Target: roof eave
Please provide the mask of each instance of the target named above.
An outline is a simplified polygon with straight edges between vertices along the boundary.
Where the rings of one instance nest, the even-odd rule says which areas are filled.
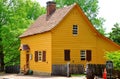
[[[76,5],[80,12],[82,13],[83,17],[85,17],[85,19],[88,23],[93,31],[97,34],[98,37],[100,37],[105,40],[109,42],[113,45],[118,47],[119,49],[120,47],[120,45],[119,45],[106,37],[98,32],[98,31],[93,25],[86,15],[84,13],[79,5]]]
[[[20,38],[23,38],[35,35],[41,34],[52,31],[51,30],[45,31],[38,33],[26,35],[22,35],[18,37]]]

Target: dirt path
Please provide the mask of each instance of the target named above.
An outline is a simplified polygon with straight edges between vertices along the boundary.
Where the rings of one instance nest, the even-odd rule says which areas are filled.
[[[0,79],[86,79],[84,76],[80,77],[81,76],[73,77],[52,77],[54,76],[50,77],[47,77],[35,76],[22,75],[12,74],[3,74],[5,75],[0,75]]]

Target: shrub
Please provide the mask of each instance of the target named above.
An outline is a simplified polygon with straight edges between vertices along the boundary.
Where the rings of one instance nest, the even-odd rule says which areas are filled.
[[[107,59],[112,61],[114,66],[115,70],[120,70],[120,51],[111,51],[109,52],[107,51],[105,56]]]

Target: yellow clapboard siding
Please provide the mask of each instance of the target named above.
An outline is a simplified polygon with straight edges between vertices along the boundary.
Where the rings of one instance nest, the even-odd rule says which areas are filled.
[[[104,64],[106,60],[104,56],[105,55],[105,51],[115,51],[120,49],[120,47],[115,44],[114,43],[103,36],[102,36],[94,29],[92,25],[86,17],[82,12],[80,8],[76,4],[68,13],[54,28],[49,31],[42,33],[34,35],[21,38],[21,44],[28,44],[30,48],[30,50],[29,52],[23,51],[21,51],[21,55],[20,60],[21,58],[20,65],[21,70],[26,63],[26,54],[28,53],[32,55],[32,58],[29,63],[30,63],[30,69],[36,71],[42,72],[46,72],[51,73],[52,71],[52,65],[55,64],[65,64],[68,62],[70,62],[72,64],[82,64],[86,65],[88,62],[85,60],[81,60],[80,55],[81,57],[80,52],[82,50],[91,50],[92,52],[92,60],[88,63],[95,64]],[[39,50],[40,51],[45,50],[46,52],[46,62],[35,62],[34,56],[34,52]],[[70,50],[70,61],[65,61],[64,58],[64,50],[65,50],[68,49]],[[72,35],[73,25],[77,25],[78,27],[78,34],[76,35]]]
[[[21,44],[28,44],[30,48],[29,54],[32,54],[32,58],[29,63],[30,63],[30,69],[36,71],[51,72],[51,33],[43,33],[45,34],[40,34],[32,36],[31,36],[24,38],[21,39]],[[35,51],[44,51],[42,50],[46,51],[46,62],[35,62],[35,58],[34,60],[35,57],[34,54]],[[26,53],[23,54],[21,51],[22,55],[21,53],[21,68],[24,64],[25,66],[25,62],[26,60],[25,58],[26,54],[25,56]],[[25,60],[22,60],[23,59]]]
[[[26,63],[26,59],[25,55],[26,57],[25,53],[27,53],[25,51],[21,51],[20,56],[20,69],[23,70],[24,68],[24,64]]]
[[[111,51],[114,50],[118,50],[120,49],[115,46],[111,45],[110,42],[107,41],[101,38],[92,30],[90,26],[86,21],[82,15],[76,7],[73,8],[75,9],[72,9],[69,13],[62,21],[59,25],[55,27],[56,28],[52,30],[52,60],[53,64],[65,64],[69,61],[65,61],[64,58],[64,50],[66,49],[70,49],[70,61],[68,62],[76,64],[82,64],[86,65],[87,61],[81,61],[80,58],[80,50],[92,50],[92,61],[88,63],[101,64],[105,63],[105,59],[106,60],[104,56],[105,54],[105,50]],[[76,36],[72,34],[72,31],[73,25],[78,25],[78,35],[76,35]]]

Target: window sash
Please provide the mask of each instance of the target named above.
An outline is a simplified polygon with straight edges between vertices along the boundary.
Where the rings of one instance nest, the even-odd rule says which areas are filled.
[[[42,52],[40,50],[38,53],[38,61],[42,61]]]
[[[35,62],[42,61],[40,62],[45,62],[46,60],[46,51],[35,51],[35,59],[34,57],[35,61]]]
[[[86,51],[85,50],[81,50],[80,53],[80,59],[82,60],[86,60]]]
[[[73,34],[76,34],[74,35],[78,34],[78,26],[77,25],[73,25]]]
[[[81,50],[80,53],[80,59],[83,60],[91,61],[92,57],[92,51],[90,50]]]

